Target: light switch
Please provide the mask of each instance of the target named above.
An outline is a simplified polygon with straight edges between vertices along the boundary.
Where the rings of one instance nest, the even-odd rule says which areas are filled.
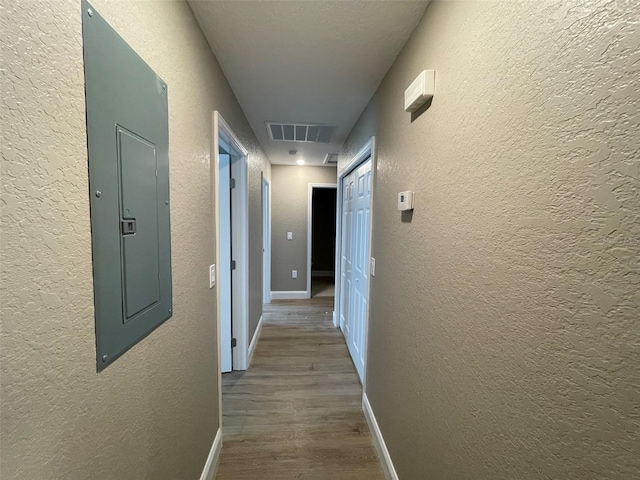
[[[214,287],[215,285],[216,277],[216,273],[215,264],[211,264],[209,268],[209,277],[210,289]]]
[[[292,270],[292,278],[298,278],[298,274],[297,270]]]
[[[370,274],[371,276],[375,276],[375,259],[376,258],[372,257],[370,259]]]
[[[292,232],[287,232],[287,240],[291,240],[293,239],[293,235]]]

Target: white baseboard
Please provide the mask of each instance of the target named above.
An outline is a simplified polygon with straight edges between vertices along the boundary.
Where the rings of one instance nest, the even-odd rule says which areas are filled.
[[[333,311],[332,312],[332,319],[334,327],[336,327],[338,326],[336,322],[336,314],[335,310]]]
[[[222,431],[221,426],[217,432],[212,446],[205,464],[203,471],[201,475],[200,480],[213,480],[218,463],[221,450],[222,446]]]
[[[387,480],[398,480],[398,476],[393,465],[391,458],[383,438],[376,419],[369,402],[366,393],[363,393],[362,408],[371,432],[373,441],[381,462]]]
[[[312,271],[312,277],[333,277],[335,276],[335,272],[333,271]]]
[[[257,326],[250,344],[248,354],[248,363],[247,367],[249,367],[256,347],[262,327],[263,323],[263,315],[261,315]]]
[[[271,299],[274,300],[300,299],[308,299],[309,297],[306,291],[271,291]]]

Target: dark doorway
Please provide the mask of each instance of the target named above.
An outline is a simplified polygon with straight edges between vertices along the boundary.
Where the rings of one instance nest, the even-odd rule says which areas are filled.
[[[336,213],[337,189],[334,187],[313,188],[312,195],[312,206],[311,277],[311,296],[333,297],[335,290],[335,258],[336,236]]]

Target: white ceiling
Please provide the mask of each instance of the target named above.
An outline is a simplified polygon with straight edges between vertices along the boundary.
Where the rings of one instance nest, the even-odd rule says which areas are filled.
[[[366,0],[227,1],[209,0],[189,0],[190,5],[262,147],[273,164],[293,164],[300,157],[308,164],[320,165],[327,153],[337,153],[352,127],[423,14],[429,0],[398,1]],[[315,144],[292,142],[278,142],[270,140],[265,125],[267,121],[286,123],[324,124],[337,126],[331,144]],[[291,148],[299,151],[297,156],[288,155]],[[403,101],[400,91],[398,102]]]

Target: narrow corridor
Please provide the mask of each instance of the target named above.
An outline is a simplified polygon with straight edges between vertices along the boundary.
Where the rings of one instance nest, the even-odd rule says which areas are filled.
[[[223,375],[223,446],[216,479],[314,479],[375,480],[384,478],[361,407],[362,389],[342,335],[331,323],[333,297],[320,297],[311,300],[287,301],[264,306],[264,324],[250,368],[245,372],[235,372]]]

